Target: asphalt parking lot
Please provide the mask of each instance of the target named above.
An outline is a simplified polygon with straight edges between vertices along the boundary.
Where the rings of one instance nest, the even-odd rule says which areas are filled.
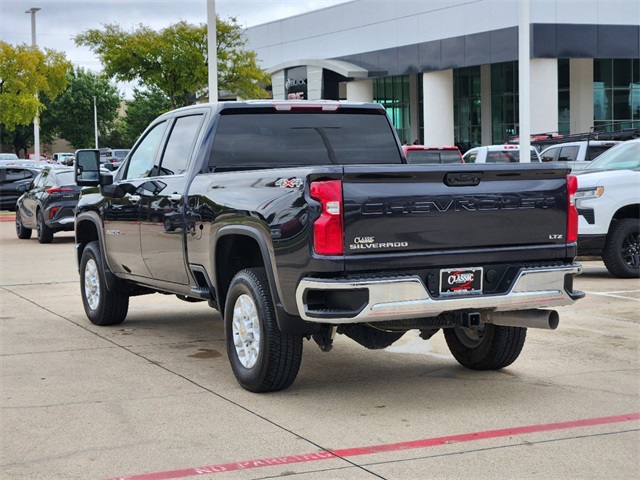
[[[427,342],[410,333],[385,351],[370,351],[341,336],[330,353],[322,353],[314,343],[306,342],[300,374],[291,388],[280,393],[256,395],[242,390],[236,382],[227,361],[221,317],[204,303],[191,304],[159,294],[132,298],[128,319],[117,327],[95,327],[86,320],[81,302],[72,233],[56,234],[53,244],[41,245],[35,240],[17,240],[12,221],[0,222],[0,438],[0,479],[114,479],[154,480],[175,478],[262,479],[284,476],[303,480],[328,479],[610,479],[637,478],[640,471],[640,281],[613,279],[600,261],[586,261],[576,284],[588,296],[571,307],[560,308],[560,327],[554,331],[530,329],[522,356],[511,366],[498,372],[474,372],[461,368],[449,353],[440,333]]]

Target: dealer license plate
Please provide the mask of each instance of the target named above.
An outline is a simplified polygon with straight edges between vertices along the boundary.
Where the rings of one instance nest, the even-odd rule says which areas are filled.
[[[472,268],[462,268],[442,269],[440,272],[440,294],[454,294],[477,293],[482,293],[483,267],[474,267]]]

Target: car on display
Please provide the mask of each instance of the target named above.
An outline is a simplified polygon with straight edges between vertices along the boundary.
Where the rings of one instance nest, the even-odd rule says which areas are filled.
[[[577,212],[573,203],[576,181],[566,166],[555,164],[407,164],[396,130],[381,103],[286,101],[243,101],[196,105],[168,112],[151,123],[115,174],[101,172],[99,150],[77,150],[75,168],[76,184],[84,186],[76,210],[76,247],[82,301],[88,321],[101,326],[118,325],[127,318],[130,296],[162,292],[190,302],[205,301],[222,314],[229,363],[240,386],[255,393],[289,388],[299,371],[305,339],[316,343],[323,352],[331,351],[335,334],[345,335],[368,349],[384,349],[412,329],[426,340],[442,330],[452,355],[461,365],[474,370],[497,370],[512,364],[522,352],[527,328],[556,329],[560,315],[552,308],[571,304],[585,295],[573,289],[573,277],[583,268],[573,261],[577,251]]]
[[[130,149],[106,149],[101,152],[101,162],[106,169],[111,171],[115,171],[123,162],[130,151]]]
[[[44,167],[29,185],[23,185],[18,188],[24,192],[19,198],[17,202],[15,223],[17,236],[21,239],[27,239],[31,237],[33,228],[37,231],[37,238],[40,243],[51,243],[55,233],[62,231],[72,231],[74,227],[74,215],[81,188],[74,183],[74,168],[58,168]]]
[[[74,153],[66,152],[62,152],[60,153],[54,153],[52,157],[53,160],[59,164],[71,166],[73,163],[75,158],[75,154]]]
[[[503,144],[505,145],[495,145],[475,147],[467,151],[463,156],[464,163],[497,163],[499,164],[520,163],[520,149],[519,145]],[[536,148],[530,146],[530,162],[540,162],[540,156]]]
[[[19,160],[19,158],[16,154],[8,153],[0,153],[0,164],[8,163],[14,161]]]
[[[0,165],[0,210],[15,210],[17,200],[22,194],[19,188],[30,184],[41,170],[33,166],[11,165]]]
[[[402,149],[408,164],[425,164],[458,163],[463,163],[462,156],[458,147],[454,146],[431,146],[417,145],[403,145]]]
[[[619,141],[612,141],[587,140],[582,141],[563,143],[547,147],[540,152],[541,161],[546,162],[558,161],[561,162],[589,162],[595,159],[600,155],[621,142]]]
[[[585,169],[577,172],[578,186],[575,196],[579,216],[578,239],[578,253],[584,255],[601,255],[606,268],[613,276],[621,278],[640,278],[640,139],[624,142],[604,153],[595,160],[589,163]]]

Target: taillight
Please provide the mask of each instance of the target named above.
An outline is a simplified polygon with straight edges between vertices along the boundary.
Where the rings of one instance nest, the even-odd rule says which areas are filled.
[[[52,207],[49,212],[49,218],[50,220],[54,218],[55,215],[61,207],[59,206],[54,206],[56,207]]]
[[[578,186],[578,182],[577,177],[568,174],[567,179],[567,190],[568,188],[567,197],[568,197],[567,204],[567,233],[566,237],[568,243],[576,242],[578,237],[578,213],[575,201],[575,196]]]
[[[321,203],[322,207],[321,215],[314,223],[313,229],[314,233],[314,248],[315,252],[321,255],[342,255],[344,251],[344,243],[343,239],[344,235],[343,227],[342,204],[342,182],[339,180],[330,180],[313,182],[310,187],[310,196]]]
[[[60,193],[60,192],[73,191],[73,189],[69,187],[53,187],[48,189],[45,191],[49,194]]]

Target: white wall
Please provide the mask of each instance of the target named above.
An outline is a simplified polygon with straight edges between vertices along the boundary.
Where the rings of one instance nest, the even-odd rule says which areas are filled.
[[[593,59],[570,59],[570,133],[581,133],[588,132],[593,125],[594,113],[593,64]]]
[[[464,0],[357,0],[247,29],[248,48],[257,52],[262,67],[266,69],[284,62],[304,58],[333,58],[353,54],[517,26],[518,20],[516,0],[479,0],[475,2]],[[580,23],[626,25],[638,25],[640,21],[640,0],[530,0],[531,8],[530,23]]]

